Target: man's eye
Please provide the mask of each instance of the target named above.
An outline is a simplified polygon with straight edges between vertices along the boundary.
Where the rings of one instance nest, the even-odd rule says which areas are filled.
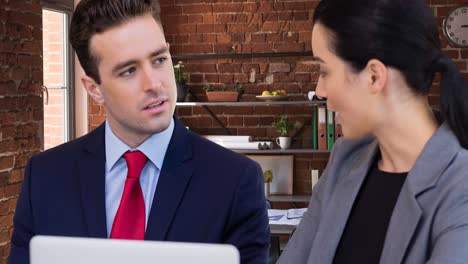
[[[132,75],[136,70],[134,67],[130,67],[132,68],[129,68],[125,71],[120,74],[121,77],[127,77]]]
[[[327,74],[328,73],[324,71],[320,71],[319,74],[321,77],[325,77]]]
[[[154,60],[153,64],[162,64],[163,63],[168,59],[164,57],[160,58],[159,58],[155,60]]]

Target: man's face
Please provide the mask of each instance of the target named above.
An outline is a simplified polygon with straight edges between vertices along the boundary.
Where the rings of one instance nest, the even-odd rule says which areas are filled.
[[[98,59],[98,68],[102,83],[98,85],[91,80],[83,81],[85,86],[96,85],[93,91],[86,87],[91,96],[99,103],[104,105],[109,123],[112,130],[121,140],[132,147],[136,147],[153,134],[165,130],[169,125],[175,109],[176,91],[176,86],[170,52],[161,27],[150,14],[129,19],[122,24],[111,28],[102,33],[92,36],[90,43],[91,54]]]

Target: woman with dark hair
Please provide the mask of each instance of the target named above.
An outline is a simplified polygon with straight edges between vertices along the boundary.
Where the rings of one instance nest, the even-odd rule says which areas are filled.
[[[337,113],[336,117],[342,124],[344,138],[336,142],[326,169],[313,191],[309,207],[278,263],[321,263],[389,263],[468,263],[468,150],[468,87],[454,63],[441,52],[436,22],[425,0],[322,0],[315,11],[312,38],[312,48],[315,59],[320,66],[320,75],[316,89],[317,96],[327,97],[327,107]],[[440,112],[432,110],[428,102],[428,96],[436,72],[440,74]]]

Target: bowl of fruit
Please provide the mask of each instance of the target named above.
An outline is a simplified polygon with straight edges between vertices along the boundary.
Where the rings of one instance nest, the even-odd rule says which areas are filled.
[[[260,100],[267,101],[279,101],[288,100],[288,96],[286,91],[284,90],[278,90],[272,91],[264,90],[261,95],[257,95],[256,98]]]

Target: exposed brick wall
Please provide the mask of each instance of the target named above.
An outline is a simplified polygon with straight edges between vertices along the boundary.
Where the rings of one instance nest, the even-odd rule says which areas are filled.
[[[311,51],[311,19],[318,0],[265,1],[161,0],[162,18],[167,40],[171,45],[171,54],[233,53]],[[185,61],[190,77],[188,84],[191,91],[202,100],[206,100],[202,87],[206,82],[216,87],[229,86],[236,82],[241,82],[245,88],[241,101],[255,101],[255,96],[266,90],[286,89],[293,100],[304,99],[307,92],[315,89],[319,69],[312,65],[311,57],[284,57],[280,58],[210,59]],[[277,106],[273,107],[214,107],[210,108],[235,135],[251,135],[264,139],[277,137],[276,131],[271,127],[271,123],[278,114],[284,113],[308,125],[293,143],[293,147],[311,147],[311,107],[301,106]],[[329,154],[301,154],[295,156],[294,194],[310,194],[310,169],[315,168],[323,171]],[[177,114],[192,130],[201,134],[220,134],[224,133],[201,107],[177,108]],[[427,0],[432,6],[440,27],[444,18],[452,8],[459,4],[468,3],[468,0]],[[468,58],[468,51],[451,48],[440,32],[444,52],[453,58],[468,80],[467,62]],[[97,126],[105,117],[103,109],[92,102],[89,107],[90,128]],[[437,80],[429,99],[433,105],[438,105],[439,95]],[[252,68],[256,72],[255,83],[248,82]]]
[[[171,43],[171,54],[228,53],[302,52],[310,50],[313,10],[319,1],[228,1],[224,2],[208,1],[174,1],[162,1],[162,18],[167,40]],[[241,101],[256,101],[255,96],[266,90],[285,89],[293,100],[304,100],[308,91],[314,90],[318,67],[312,65],[310,57],[282,57],[273,58],[191,60],[185,62],[190,73],[189,86],[192,93],[202,100],[206,100],[202,86],[208,82],[215,87],[229,86],[236,82],[242,83],[244,90]],[[292,147],[311,147],[312,143],[311,115],[313,107],[300,105],[295,106],[227,107],[210,107],[224,125],[228,127],[234,135],[251,135],[261,139],[271,140],[279,135],[271,125],[277,116],[284,113],[305,124],[305,128],[293,142]],[[310,171],[311,167],[323,170],[329,154],[300,154],[295,156],[294,194],[310,193]],[[177,109],[177,114],[192,130],[201,134],[223,134],[223,132],[205,111],[201,107],[185,108]],[[251,70],[255,72],[255,83],[249,82]]]
[[[64,86],[63,73],[64,69],[63,44],[63,14],[56,12],[44,10],[43,15],[43,41],[44,85],[48,87],[49,98],[47,104],[44,105],[44,149],[48,149],[64,142],[64,102],[65,90],[56,88]]]
[[[96,128],[105,121],[106,117],[106,115],[105,110],[103,106],[96,103],[92,98],[88,96],[88,131],[91,131]]]
[[[5,263],[9,250],[9,241],[12,230],[12,221],[17,199],[23,178],[23,171],[27,161],[33,154],[41,150],[43,107],[41,95],[42,75],[42,60],[41,56],[42,50],[42,11],[38,0],[16,0],[14,1],[1,1],[0,8],[0,263]]]

